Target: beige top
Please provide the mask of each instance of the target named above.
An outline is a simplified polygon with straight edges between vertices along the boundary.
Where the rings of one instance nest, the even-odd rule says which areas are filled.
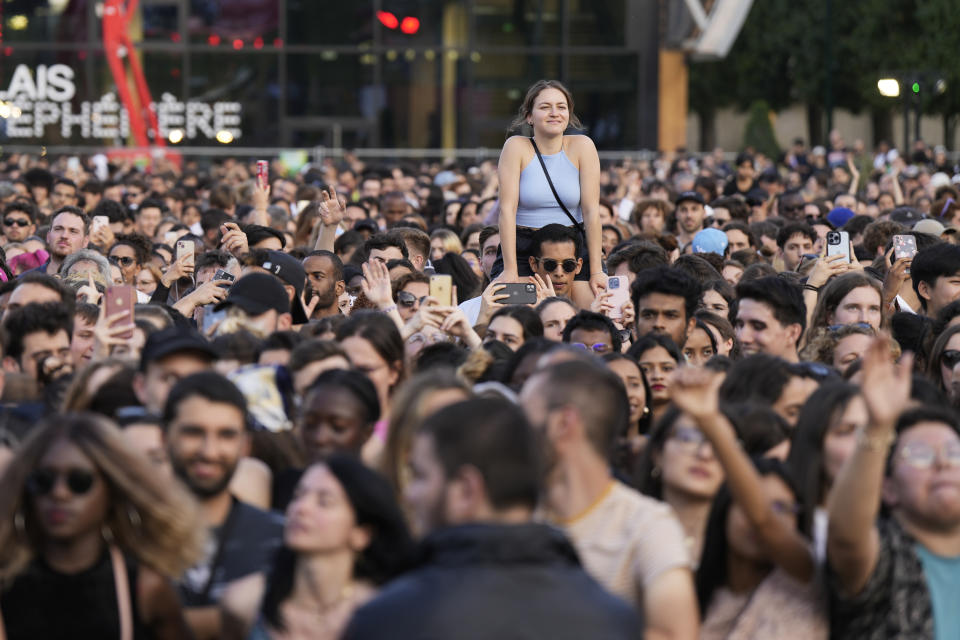
[[[808,584],[800,583],[778,568],[773,571],[753,592],[736,594],[724,587],[716,589],[712,596],[707,613],[701,627],[700,640],[755,640],[776,638],[780,639],[827,640],[829,632],[824,593],[816,578]]]
[[[571,522],[561,523],[577,550],[587,572],[611,592],[638,606],[642,606],[643,590],[665,571],[676,568],[692,568],[685,542],[685,533],[669,505],[646,496],[617,481],[612,481],[612,486],[602,498],[586,512]]]

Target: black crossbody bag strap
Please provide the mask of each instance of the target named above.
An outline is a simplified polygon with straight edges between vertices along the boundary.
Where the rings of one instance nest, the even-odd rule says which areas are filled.
[[[575,228],[576,228],[585,236],[585,229],[583,224],[577,221],[575,217],[570,212],[562,201],[557,192],[548,171],[540,151],[533,137],[530,140],[532,144],[547,180],[549,186],[558,204],[570,220]]]

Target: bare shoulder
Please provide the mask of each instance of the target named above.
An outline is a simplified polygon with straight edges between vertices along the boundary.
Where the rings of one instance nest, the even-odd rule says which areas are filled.
[[[595,145],[590,136],[579,134],[573,135],[564,135],[564,145],[568,152],[581,156],[585,154],[596,154],[597,150]]]
[[[529,137],[516,135],[508,138],[504,144],[502,151],[503,156],[509,154],[515,157],[525,155],[528,150],[532,150]]]
[[[257,611],[266,587],[266,579],[263,573],[257,572],[245,577],[230,582],[225,589],[221,598],[221,608],[241,617],[247,617],[249,613]]]

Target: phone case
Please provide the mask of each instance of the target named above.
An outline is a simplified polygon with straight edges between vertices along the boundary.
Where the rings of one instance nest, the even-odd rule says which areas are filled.
[[[536,285],[529,283],[506,283],[499,294],[506,294],[508,298],[500,301],[503,304],[511,305],[520,304],[525,304],[529,305],[537,303],[537,294]]]
[[[609,276],[607,290],[613,294],[608,301],[613,307],[608,315],[611,319],[619,319],[623,317],[622,306],[629,301],[629,280],[624,276]]]
[[[894,255],[895,259],[900,259],[906,257],[912,258],[917,252],[916,239],[913,235],[895,235],[893,237]]]
[[[831,231],[827,233],[827,256],[842,255],[846,257],[846,261],[850,263],[850,258],[849,233],[840,231]],[[830,241],[835,239],[835,243]]]
[[[194,254],[193,243],[189,241],[184,241],[182,240],[177,242],[177,260],[180,260],[181,256],[187,254],[190,258],[187,263],[192,263]]]
[[[438,274],[430,276],[429,291],[430,296],[437,299],[441,306],[453,306],[452,293],[452,277],[448,275]]]
[[[134,307],[137,299],[135,287],[127,285],[108,287],[105,293],[106,316],[113,315],[125,310],[128,312],[128,315],[111,323],[111,327],[129,324],[133,322]],[[129,339],[133,337],[133,332],[131,329],[118,337],[125,339]]]

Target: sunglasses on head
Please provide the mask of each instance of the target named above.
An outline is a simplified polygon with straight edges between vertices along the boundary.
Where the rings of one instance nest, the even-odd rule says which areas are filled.
[[[947,350],[941,353],[940,360],[941,364],[951,369],[953,369],[960,361],[960,350]]]
[[[26,484],[26,488],[31,495],[39,497],[47,495],[52,492],[59,478],[64,477],[69,491],[75,495],[83,495],[90,491],[94,483],[95,477],[92,471],[80,469],[71,469],[65,472],[61,472],[51,469],[40,469],[29,475]]]
[[[8,227],[12,226],[27,227],[32,223],[27,219],[11,218],[6,218],[3,220],[3,224]]]
[[[406,291],[399,291],[397,294],[397,304],[407,308],[412,308],[417,303],[418,299],[414,294]],[[426,298],[426,296],[419,298],[420,305],[422,305]]]
[[[574,259],[566,259],[561,262],[553,259],[548,259],[538,258],[537,260],[547,272],[555,272],[558,266],[562,266],[564,272],[569,273],[573,273],[577,267],[577,261]]]

